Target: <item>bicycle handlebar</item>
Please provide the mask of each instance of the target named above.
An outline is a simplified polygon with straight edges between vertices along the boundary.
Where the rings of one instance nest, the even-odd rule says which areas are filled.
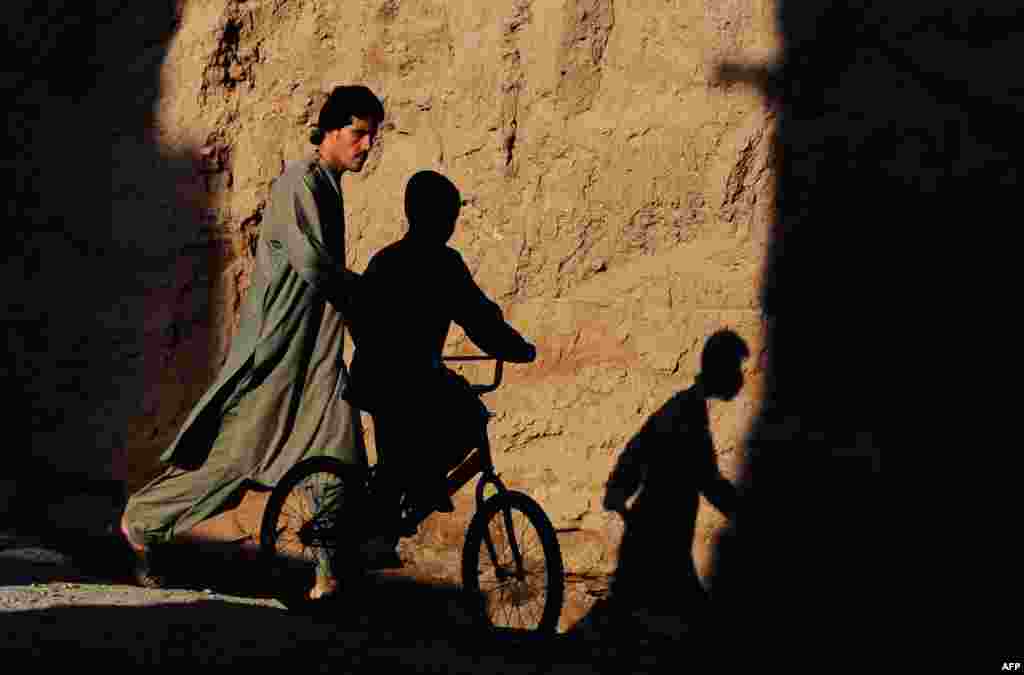
[[[470,384],[470,388],[477,396],[494,391],[500,386],[502,379],[504,361],[495,357],[480,355],[471,355],[469,356],[441,356],[442,361],[464,362],[477,361],[495,361],[494,381],[491,385],[474,384]]]

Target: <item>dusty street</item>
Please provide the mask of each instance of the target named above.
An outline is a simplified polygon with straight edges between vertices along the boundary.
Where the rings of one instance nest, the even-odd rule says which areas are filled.
[[[686,641],[684,634],[637,620],[630,631],[617,630],[614,637],[594,631],[575,631],[547,641],[483,636],[473,628],[457,588],[445,578],[452,562],[434,558],[371,574],[360,589],[331,615],[312,617],[290,613],[258,587],[262,584],[234,568],[231,574],[203,569],[209,587],[190,584],[159,590],[144,589],[94,571],[96,560],[90,560],[86,570],[69,556],[42,542],[22,537],[0,534],[0,640],[5,648],[44,657],[120,657],[139,663],[160,663],[179,658],[198,663],[228,663],[245,656],[282,657],[340,672],[446,672],[529,673],[650,672],[671,670]]]

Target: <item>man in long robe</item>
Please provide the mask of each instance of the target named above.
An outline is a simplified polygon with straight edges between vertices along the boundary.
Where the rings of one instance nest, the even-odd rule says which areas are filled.
[[[342,355],[347,313],[358,277],[346,269],[344,207],[340,179],[344,171],[361,171],[384,115],[382,104],[368,88],[357,86],[336,87],[324,105],[311,141],[319,147],[315,159],[291,163],[273,184],[262,227],[252,280],[243,305],[238,329],[225,365],[214,383],[193,409],[175,439],[160,458],[169,468],[129,499],[121,529],[139,559],[138,581],[151,586],[161,583],[150,567],[152,546],[170,542],[222,509],[247,481],[272,487],[290,467],[305,457],[322,454],[364,466],[368,463],[357,412],[341,397],[348,383]]]

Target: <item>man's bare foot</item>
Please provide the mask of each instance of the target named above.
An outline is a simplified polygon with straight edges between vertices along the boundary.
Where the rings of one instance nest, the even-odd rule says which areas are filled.
[[[120,522],[120,531],[124,539],[131,549],[137,553],[144,553],[146,549],[145,545],[135,543],[131,538],[126,524],[123,519]]]
[[[134,567],[132,575],[137,585],[148,588],[163,588],[166,584],[166,579],[161,575],[154,573],[152,562],[152,553],[147,546],[132,541],[127,526],[122,518],[120,525],[120,531],[125,541],[131,549],[134,555]]]
[[[240,555],[242,559],[248,562],[256,562],[260,560],[261,556],[259,542],[251,537],[250,537],[240,543],[239,548]]]
[[[328,599],[332,597],[337,593],[339,586],[338,580],[336,578],[317,575],[315,585],[309,592],[308,596],[310,600]]]

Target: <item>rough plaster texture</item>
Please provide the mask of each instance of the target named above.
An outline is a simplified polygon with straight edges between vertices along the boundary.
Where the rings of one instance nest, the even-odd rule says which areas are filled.
[[[776,0],[774,8],[738,3],[489,3],[476,9],[409,3],[216,2],[11,0],[0,5],[9,65],[0,76],[11,151],[0,158],[13,193],[3,231],[6,413],[9,463],[0,479],[0,516],[18,525],[95,525],[104,516],[81,495],[133,488],[156,470],[155,459],[221,363],[249,270],[261,198],[283,159],[306,153],[304,126],[331,83],[365,80],[387,97],[391,122],[369,172],[348,181],[353,268],[402,231],[398,194],[412,169],[437,167],[456,178],[468,201],[457,243],[508,314],[542,346],[542,362],[510,371],[510,384],[492,399],[499,463],[555,516],[575,578],[612,567],[618,525],[597,507],[603,480],[619,449],[660,401],[691,381],[702,336],[723,325],[739,329],[755,351],[742,400],[713,409],[721,468],[746,488],[739,524],[717,536],[715,512],[701,510],[697,552],[704,572],[708,537],[716,537],[715,604],[728,606],[726,632],[779,645],[799,634],[805,644],[870,642],[867,632],[885,606],[878,546],[892,510],[881,501],[879,429],[912,378],[896,377],[891,355],[927,343],[913,318],[899,325],[880,311],[915,280],[950,311],[933,278],[961,285],[963,254],[936,256],[937,233],[1002,223],[1019,203],[1017,129],[1024,106],[1014,62],[1016,8],[1006,3],[816,3]],[[459,516],[433,524],[413,546],[458,542]],[[903,232],[927,231],[907,264],[885,265]],[[760,94],[771,100],[777,117],[762,109]],[[1008,573],[1003,595],[1019,586]]]
[[[762,398],[765,337],[759,289],[773,214],[775,118],[757,90],[716,77],[723,63],[769,63],[778,51],[774,2],[575,0],[457,1],[167,0],[137,11],[110,0],[71,10],[62,2],[6,5],[10,41],[23,68],[2,82],[13,97],[7,132],[18,151],[5,161],[20,190],[6,274],[9,358],[5,374],[33,445],[0,492],[5,503],[75,494],[87,479],[124,481],[130,492],[159,471],[156,460],[225,358],[248,281],[268,188],[285,161],[311,153],[306,132],[332,85],[365,82],[384,99],[388,113],[382,136],[363,174],[345,177],[350,267],[360,272],[372,254],[404,233],[401,195],[408,176],[425,167],[445,173],[460,187],[465,203],[452,244],[462,252],[481,285],[540,350],[536,364],[507,368],[505,387],[488,397],[497,464],[507,482],[537,497],[559,529],[569,573],[598,589],[614,566],[622,522],[600,508],[604,482],[624,445],[661,404],[694,381],[703,340],[720,328],[733,328],[748,342],[747,383],[738,400],[710,407],[721,472],[731,479],[742,473],[742,441]],[[462,494],[456,516],[429,522],[416,544],[457,546],[471,508]],[[705,505],[699,512],[694,556],[703,575],[723,517]],[[65,498],[48,517],[62,523],[95,515]],[[65,111],[75,110],[75,151],[68,162]],[[470,352],[471,347],[456,331],[449,351]],[[67,477],[59,490],[42,485],[53,472]],[[665,514],[666,546],[689,544],[671,541],[672,514]]]
[[[332,85],[365,82],[381,96],[388,112],[383,134],[362,174],[345,177],[350,267],[359,272],[373,253],[403,234],[403,183],[416,170],[431,168],[451,177],[466,201],[451,244],[462,252],[484,290],[502,305],[510,321],[539,345],[536,364],[508,368],[506,386],[488,398],[497,463],[507,481],[537,497],[560,529],[569,572],[587,576],[611,572],[622,523],[600,507],[604,483],[623,445],[657,407],[694,380],[704,339],[720,328],[734,328],[751,346],[746,388],[734,402],[711,404],[712,429],[723,474],[735,478],[741,459],[740,443],[760,397],[762,336],[758,286],[771,219],[773,118],[755,91],[718,82],[714,73],[723,62],[768,60],[775,49],[773,3],[695,0],[656,2],[597,0],[432,1],[192,0],[180,8],[179,24],[162,60],[152,123],[143,139],[119,138],[112,152],[126,166],[126,184],[138,175],[137,143],[156,144],[163,156],[168,205],[157,213],[150,194],[115,188],[114,222],[141,227],[140,241],[154,232],[168,264],[134,291],[143,296],[143,395],[129,416],[116,472],[133,490],[157,470],[156,458],[225,358],[248,279],[269,185],[286,160],[310,154],[307,131]],[[423,541],[455,545],[469,507],[467,494],[455,519],[424,528]],[[703,572],[720,514],[702,507],[694,556]],[[471,352],[463,336],[452,334],[450,352]]]

